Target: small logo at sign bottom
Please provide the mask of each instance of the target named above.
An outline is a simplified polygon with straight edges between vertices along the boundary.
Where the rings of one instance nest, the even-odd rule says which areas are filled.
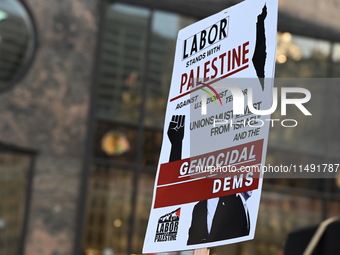
[[[179,208],[159,218],[154,242],[161,242],[174,241],[177,239],[177,235],[180,216],[181,208]]]

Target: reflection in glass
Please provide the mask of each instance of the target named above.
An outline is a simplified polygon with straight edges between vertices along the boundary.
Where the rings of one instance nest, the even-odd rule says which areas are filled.
[[[158,164],[160,149],[161,149],[162,135],[162,131],[160,130],[150,129],[149,128],[144,131],[144,141],[142,163],[144,165],[155,166]]]
[[[23,74],[24,70],[30,62],[33,56],[35,40],[33,27],[29,16],[26,10],[20,2],[16,0],[1,0],[0,3],[0,91],[9,86],[11,82],[18,79],[21,74]]]
[[[131,198],[133,171],[126,169],[121,169],[97,164],[92,167],[90,176],[89,191],[85,228],[85,244],[86,254],[101,255],[104,250],[112,250],[116,254],[125,254],[127,249],[127,238],[129,230],[129,219],[131,212],[131,207],[129,202]]]
[[[277,38],[277,59],[276,72],[275,76],[278,78],[310,78],[327,77],[328,73],[330,50],[331,46],[329,42],[321,40],[308,38],[288,33],[278,33]]]
[[[130,146],[128,141],[125,135],[121,132],[115,131],[113,130],[108,132],[103,136],[101,144],[102,149],[106,154],[111,155],[119,155],[129,150]]]
[[[93,156],[96,158],[112,160],[119,161],[117,162],[134,163],[135,161],[136,151],[137,127],[114,123],[106,121],[97,121],[96,125],[95,136],[94,151]]]
[[[137,194],[137,202],[136,206],[137,206],[135,215],[136,219],[136,224],[132,242],[133,248],[133,253],[137,254],[141,253],[144,240],[145,233],[149,217],[150,210],[151,206],[153,189],[154,181],[154,174],[144,173],[140,175]]]
[[[145,106],[146,114],[144,122],[147,126],[157,127],[161,128],[164,123],[164,114],[167,102],[171,79],[177,33],[180,29],[195,22],[194,19],[172,13],[161,11],[155,11],[152,16],[152,25],[151,23],[152,30],[149,63],[149,69],[147,73],[146,101]]]
[[[142,246],[151,204],[154,179],[154,173],[151,169],[157,165],[162,138],[162,128],[172,70],[173,58],[178,30],[194,21],[193,20],[174,13],[155,11],[145,8],[118,3],[114,3],[107,8],[99,62],[99,81],[97,85],[97,100],[96,121],[93,156],[95,162],[91,173],[86,218],[85,246],[86,254],[100,255],[104,252],[113,250],[114,254],[126,254],[128,249],[136,253],[141,253]],[[138,175],[138,187],[132,187],[133,179]],[[134,216],[134,227],[128,224],[132,212]],[[142,168],[138,174],[139,164],[147,166],[148,171]],[[133,230],[132,241],[128,236],[128,229]],[[110,166],[116,164],[120,166],[127,165],[124,169]],[[131,197],[136,190],[136,197]],[[113,194],[116,199],[109,199]],[[131,200],[137,201],[133,206]]]
[[[100,69],[98,89],[98,109],[97,116],[102,119],[128,122],[136,124],[139,120],[139,115],[142,98],[142,83],[144,75],[144,68],[146,57],[146,49],[148,25],[150,13],[148,9],[119,4],[114,4],[107,9],[105,21],[105,30],[103,35],[101,52]]]
[[[335,77],[340,78],[340,43],[335,43],[334,46],[333,50],[333,54],[332,59],[334,63],[333,65],[332,72],[332,76]]]

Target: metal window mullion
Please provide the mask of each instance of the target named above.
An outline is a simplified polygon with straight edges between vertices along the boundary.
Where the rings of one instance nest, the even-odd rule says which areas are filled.
[[[24,254],[25,242],[27,233],[30,208],[31,201],[32,185],[33,184],[34,168],[36,159],[36,155],[31,155],[29,169],[28,168],[27,179],[26,188],[25,192],[26,192],[23,219],[22,229],[19,243],[18,254],[20,255]]]

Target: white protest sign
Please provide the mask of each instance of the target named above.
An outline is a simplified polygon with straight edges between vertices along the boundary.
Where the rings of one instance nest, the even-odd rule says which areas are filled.
[[[270,120],[270,116],[261,114],[264,110],[271,109],[275,59],[278,0],[247,0],[180,30],[178,35],[173,73],[166,112],[163,141],[155,184],[153,201],[143,249],[143,253],[149,253],[195,249],[228,244],[253,239],[254,235],[260,199],[262,183],[261,166],[265,160]]]

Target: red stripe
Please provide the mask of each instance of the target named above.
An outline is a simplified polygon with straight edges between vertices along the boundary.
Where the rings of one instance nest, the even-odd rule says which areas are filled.
[[[210,173],[206,172],[195,175],[190,175],[184,177],[180,175],[180,168],[186,161],[188,168],[192,162],[197,159],[212,156],[216,159],[217,155],[223,154],[226,155],[229,151],[229,157],[231,156],[232,152],[239,153],[239,156],[245,147],[248,154],[245,162],[238,165],[234,164],[238,169],[242,166],[252,166],[261,164],[263,149],[263,139],[255,141],[237,146],[236,146],[186,159],[160,165],[160,168],[157,183],[154,208],[157,208],[182,204],[194,202],[216,197],[219,197],[246,191],[259,188],[258,187],[260,172],[258,171],[254,171],[252,177],[252,182],[250,186],[246,186],[245,177],[250,170],[246,171],[230,172],[225,173],[223,172],[218,175],[208,177]],[[243,185],[239,188],[237,187],[233,188],[233,184],[234,178],[239,178],[243,173]],[[218,192],[214,193],[213,192],[214,181],[217,179],[221,180],[222,188]],[[224,179],[230,177],[230,184],[226,183],[225,188],[230,187],[230,190],[224,189],[223,191]],[[256,157],[251,161],[247,161],[249,158],[251,148],[253,148],[252,154]]]
[[[245,177],[246,173],[230,173],[224,174],[218,177],[221,181],[222,185],[221,191],[216,193],[212,193],[215,178],[206,178],[199,180],[194,181],[181,184],[162,187],[157,188],[156,192],[154,208],[158,208],[177,205],[199,201],[207,199],[229,195],[250,190],[258,189],[259,179],[259,172],[254,172],[252,178],[253,183],[249,186],[245,186]],[[239,179],[241,174],[243,174],[243,178],[244,182],[241,188],[233,189],[233,181],[235,176]],[[230,190],[223,191],[224,181],[224,177],[230,177],[229,184],[225,186],[230,188]]]
[[[250,162],[246,162],[239,164],[231,164],[236,166],[234,167],[239,168],[242,166],[249,166],[259,164],[261,163],[263,146],[263,139],[256,141],[216,151],[185,159],[168,163],[161,164],[160,168],[157,182],[157,186],[162,185],[180,182],[190,180],[211,174],[209,172],[205,172],[198,174],[193,175],[184,177],[182,177],[180,173],[180,169],[183,163],[187,162],[187,166],[190,166],[190,163],[196,160],[203,158],[207,158],[210,156],[214,156],[215,158],[221,153],[227,154],[229,151],[230,153],[236,149],[240,154],[246,146],[248,153],[249,153],[251,147],[254,146],[253,154],[255,155],[255,160]]]

